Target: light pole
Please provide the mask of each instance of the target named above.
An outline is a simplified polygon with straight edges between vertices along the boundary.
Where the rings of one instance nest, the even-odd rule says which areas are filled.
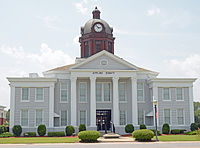
[[[155,119],[156,133],[156,141],[158,141],[157,130],[157,101],[155,100],[153,101],[155,108]]]

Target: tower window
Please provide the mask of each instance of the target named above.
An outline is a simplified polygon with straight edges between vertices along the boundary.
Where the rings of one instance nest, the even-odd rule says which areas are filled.
[[[96,53],[101,51],[101,47],[102,41],[100,40],[96,40],[95,43]]]
[[[111,52],[112,52],[112,42],[108,42],[108,51]]]
[[[89,57],[89,48],[88,41],[86,42],[84,42],[84,57]]]

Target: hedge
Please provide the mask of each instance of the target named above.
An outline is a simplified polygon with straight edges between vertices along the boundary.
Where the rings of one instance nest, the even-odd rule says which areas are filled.
[[[24,135],[22,136],[27,137],[36,137],[36,132],[26,132],[22,134]]]
[[[15,137],[19,137],[21,135],[22,131],[22,127],[19,125],[14,125],[12,129],[13,133]]]
[[[150,130],[154,132],[154,136],[156,136],[156,130],[154,129],[152,129]],[[160,130],[157,130],[157,135],[161,135]]]
[[[170,127],[168,123],[164,123],[166,124],[163,124],[162,131],[163,134],[169,134],[170,130]]]
[[[0,134],[1,134],[7,131],[7,129],[5,125],[0,125]]]
[[[5,133],[0,134],[0,138],[2,138],[13,137],[14,135],[8,132],[3,132]]]
[[[186,132],[185,135],[197,135],[197,130],[194,131]]]
[[[78,138],[81,139],[81,142],[96,142],[99,137],[100,137],[100,133],[97,131],[82,131],[78,133]]]
[[[171,132],[171,134],[185,134],[183,133],[187,130],[183,129],[172,129]]]
[[[134,127],[133,124],[127,124],[125,127],[125,132],[128,133],[132,133],[134,131]]]
[[[132,136],[138,141],[151,141],[151,140],[154,136],[154,132],[148,129],[140,129],[142,130],[137,130],[132,133]]]
[[[38,126],[37,131],[38,135],[40,136],[44,136],[46,133],[46,126],[42,124]]]
[[[146,129],[146,125],[145,124],[141,124],[140,127],[140,129]]]
[[[48,137],[64,137],[65,136],[65,132],[63,131],[59,131],[57,132],[48,132]]]
[[[198,125],[195,123],[191,123],[190,128],[191,132],[192,131],[198,130]]]
[[[84,131],[86,131],[86,127],[85,124],[80,124],[79,127],[79,132]]]
[[[72,126],[66,126],[65,133],[66,131],[66,136],[72,136],[75,131],[74,127]]]

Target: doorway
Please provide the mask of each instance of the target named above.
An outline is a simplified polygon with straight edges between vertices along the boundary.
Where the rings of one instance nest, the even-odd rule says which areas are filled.
[[[96,110],[96,123],[98,132],[100,130],[105,130],[105,125],[107,128],[107,130],[110,130],[111,126],[110,120],[111,122],[111,110]]]

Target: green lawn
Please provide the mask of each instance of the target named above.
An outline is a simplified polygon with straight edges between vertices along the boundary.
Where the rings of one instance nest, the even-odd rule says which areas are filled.
[[[27,138],[23,137],[20,137],[18,138],[0,138],[0,144],[23,144],[38,143],[74,143],[78,141],[79,141],[79,139],[75,137],[30,137],[32,138],[28,137]]]
[[[200,141],[200,136],[192,135],[165,135],[163,136],[158,136],[158,140],[161,141]],[[155,137],[152,139],[155,140]]]

